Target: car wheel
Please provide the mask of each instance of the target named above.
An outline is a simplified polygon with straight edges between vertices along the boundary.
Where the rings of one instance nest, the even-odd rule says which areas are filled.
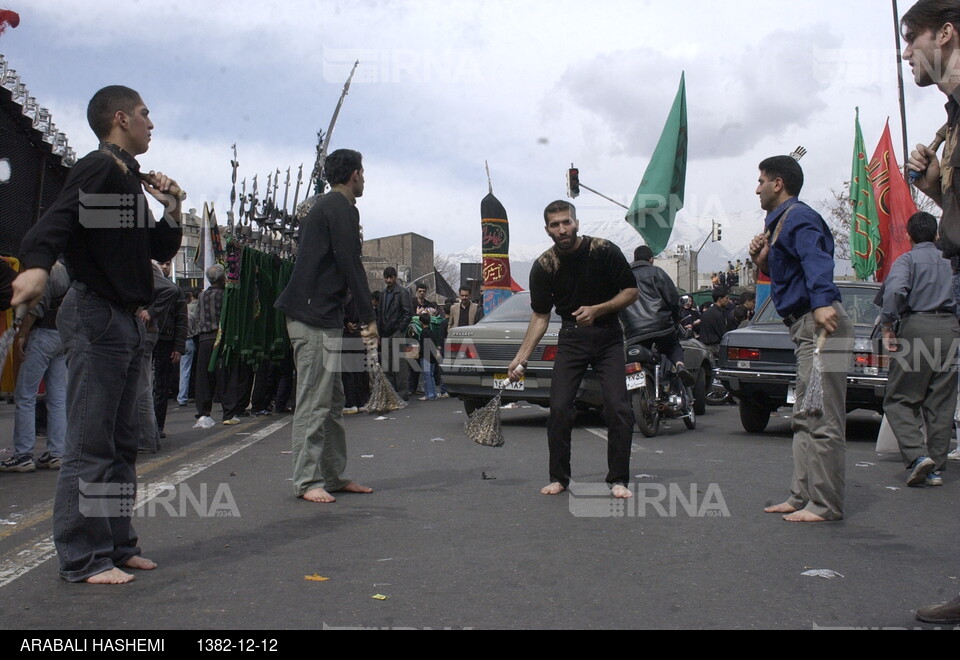
[[[708,377],[708,370],[702,367],[697,373],[693,389],[693,410],[698,415],[705,414],[707,401],[706,394],[706,385]]]
[[[463,401],[465,411],[467,415],[470,415],[477,410],[483,407],[487,402],[486,400],[473,398],[468,398]]]
[[[739,406],[742,427],[748,432],[755,433],[763,432],[769,421],[771,412],[769,408],[746,399],[742,399]]]
[[[646,437],[653,437],[658,433],[660,420],[658,412],[655,407],[655,403],[651,399],[649,389],[645,386],[634,391],[632,401],[636,424],[641,433]]]

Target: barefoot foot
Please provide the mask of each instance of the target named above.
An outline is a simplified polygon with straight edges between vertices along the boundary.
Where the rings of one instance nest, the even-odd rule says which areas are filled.
[[[134,576],[117,568],[111,569],[86,578],[84,582],[91,584],[122,584],[130,582],[134,580]]]
[[[331,503],[337,500],[323,488],[314,488],[307,491],[300,496],[303,499],[310,502],[321,503]]]
[[[567,489],[558,482],[552,482],[546,486],[541,489],[541,494],[548,495],[556,495],[561,493]]]
[[[631,498],[634,494],[622,484],[614,484],[611,489],[611,494],[614,498],[623,499]]]
[[[787,502],[785,502],[780,504],[766,507],[763,512],[770,513],[781,513],[788,514],[793,513],[798,510]]]
[[[341,488],[338,489],[334,492],[345,492],[367,494],[373,492],[373,489],[359,484],[353,481],[351,481]]]
[[[158,565],[153,561],[140,556],[134,556],[122,565],[125,568],[144,570],[154,570]]]
[[[793,513],[783,516],[783,520],[790,522],[823,522],[827,520],[820,516],[805,510],[800,510]]]

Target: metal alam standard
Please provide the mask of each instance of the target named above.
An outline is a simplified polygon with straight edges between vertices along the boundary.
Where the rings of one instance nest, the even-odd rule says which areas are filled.
[[[233,148],[230,205],[223,254],[208,256],[216,251],[204,249],[207,242],[214,243],[216,237],[215,220],[203,228],[196,261],[206,270],[216,260],[225,266],[227,281],[219,333],[209,368],[214,370],[217,364],[232,365],[242,362],[255,366],[265,359],[277,363],[289,349],[284,317],[272,304],[289,280],[298,249],[299,224],[326,189],[323,170],[332,132],[359,61],[354,63],[326,132],[318,132],[317,157],[308,186],[316,193],[300,204],[300,196],[303,183],[303,165],[299,165],[291,203],[292,167],[286,169],[281,197],[280,185],[282,173],[279,168],[267,175],[262,197],[258,175],[253,175],[251,190],[247,193],[247,178],[242,179],[239,197],[236,186],[239,163],[236,144]],[[234,207],[239,198],[239,205],[235,214]]]

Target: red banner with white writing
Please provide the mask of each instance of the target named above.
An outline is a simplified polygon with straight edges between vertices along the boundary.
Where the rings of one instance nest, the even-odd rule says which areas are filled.
[[[904,179],[895,157],[888,121],[876,150],[868,166],[869,177],[874,190],[879,218],[879,226],[881,238],[877,253],[878,266],[875,275],[876,281],[881,282],[885,279],[892,265],[899,256],[911,249],[906,227],[908,219],[917,212],[917,208],[911,196],[908,184]]]

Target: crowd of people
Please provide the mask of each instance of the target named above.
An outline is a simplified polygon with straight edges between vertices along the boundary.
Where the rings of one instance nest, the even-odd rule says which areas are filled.
[[[63,580],[114,585],[133,580],[131,571],[156,569],[156,563],[143,556],[130,516],[107,509],[97,513],[79,506],[81,483],[120,484],[136,491],[136,453],[160,451],[170,399],[187,406],[192,382],[198,426],[211,427],[213,402],[219,397],[224,425],[238,424],[241,416],[287,409],[289,393],[295,392],[292,432],[293,494],[310,503],[333,503],[338,492],[369,494],[373,490],[348,478],[344,415],[363,409],[365,394],[361,368],[345,369],[344,338],[379,349],[389,381],[404,401],[422,391],[425,402],[446,396],[440,364],[446,329],[477,322],[481,310],[467,290],[441,307],[429,300],[424,286],[414,295],[398,282],[396,268],[383,271],[384,289],[371,294],[361,259],[362,242],[357,202],[366,187],[361,153],[343,148],[328,155],[323,173],[332,190],[315,202],[300,224],[298,260],[273,306],[284,315],[291,348],[288,362],[253,368],[243,360],[218,364],[216,357],[225,295],[225,268],[216,265],[205,272],[209,287],[187,293],[170,280],[169,266],[182,241],[180,209],[184,194],[176,180],[159,171],[142,172],[137,157],[147,151],[154,126],[142,97],[129,87],[109,86],[98,91],[88,104],[87,119],[101,145],[74,165],[60,196],[22,240],[21,269],[1,303],[29,307],[16,344],[23,360],[17,384],[14,455],[0,465],[0,471],[60,470],[53,513],[54,539]],[[656,343],[684,371],[672,328],[678,321],[716,353],[723,334],[751,318],[755,297],[744,293],[734,305],[729,293],[751,269],[739,262],[716,274],[710,305],[698,311],[688,297],[681,301],[652,264],[652,252],[638,250],[631,265],[617,246],[603,239],[580,235],[575,206],[560,199],[544,208],[544,229],[554,244],[537,259],[530,274],[531,319],[522,344],[507,370],[510,380],[519,380],[554,311],[562,318],[551,388],[547,431],[550,481],[540,492],[560,495],[572,481],[571,446],[575,394],[589,366],[603,382],[609,485],[612,498],[628,499],[633,418],[624,382],[624,317],[639,341]],[[771,297],[795,344],[797,367],[792,478],[787,499],[764,510],[792,522],[823,522],[843,519],[846,373],[853,347],[853,330],[834,282],[834,238],[820,214],[799,200],[804,174],[792,156],[775,156],[761,161],[756,192],[766,216],[762,232],[749,243],[750,261],[771,279]],[[948,132],[944,157],[920,144],[907,165],[920,176],[916,185],[944,209],[940,224],[929,214],[916,214],[906,225],[914,249],[898,259],[880,293],[883,338],[892,354],[907,341],[919,346],[949,345],[959,334],[949,258],[960,254],[960,184],[952,172],[957,164],[960,4],[949,0],[919,0],[903,18],[904,54],[919,86],[935,85],[948,96]],[[956,398],[953,356],[942,355],[938,365],[891,366],[885,407],[909,472],[908,485],[941,486]],[[142,213],[146,194],[164,207],[161,221],[113,224],[82,217],[80,194],[115,195],[121,207]],[[35,397],[41,379],[46,383],[47,449],[36,458]],[[949,603],[918,609],[917,618],[937,623],[960,623],[960,596]],[[820,414],[806,414],[802,406],[815,381],[823,393]],[[927,442],[920,441],[919,426],[927,426]]]

